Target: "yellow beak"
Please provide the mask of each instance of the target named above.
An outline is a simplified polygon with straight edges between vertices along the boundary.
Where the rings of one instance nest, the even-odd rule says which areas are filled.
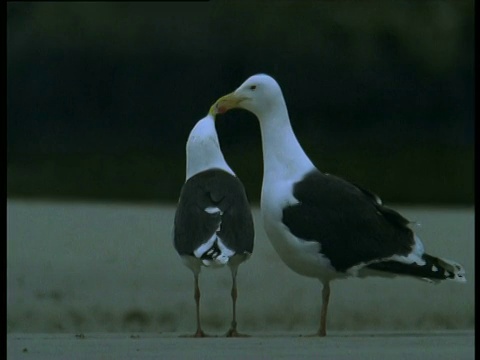
[[[234,94],[236,93],[230,93],[218,99],[212,107],[211,112],[213,108],[214,114],[222,114],[226,112],[231,109],[239,107],[239,104],[247,98],[243,97],[240,97],[236,95]]]
[[[213,116],[214,120],[215,119],[215,115],[219,112],[216,111],[216,103],[212,105],[209,111],[209,115]]]

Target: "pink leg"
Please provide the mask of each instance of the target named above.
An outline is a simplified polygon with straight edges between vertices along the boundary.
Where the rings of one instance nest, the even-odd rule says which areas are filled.
[[[325,282],[323,285],[322,296],[322,305],[321,310],[320,325],[319,329],[316,333],[312,335],[307,335],[310,337],[314,337],[318,336],[322,337],[326,336],[326,322],[328,303],[329,303],[330,289],[329,282]]]
[[[199,276],[198,274],[194,274],[195,280],[195,284],[194,297],[196,304],[196,316],[197,328],[196,333],[191,337],[206,337],[209,336],[205,334],[201,328],[200,313],[200,297],[199,280]]]
[[[249,335],[247,335],[238,333],[237,331],[236,312],[236,303],[238,292],[237,294],[236,277],[236,271],[232,271],[232,286],[231,293],[233,312],[233,316],[230,329],[227,331],[226,336],[229,337],[245,337]]]
[[[319,336],[326,336],[326,326],[327,310],[329,301],[330,293],[330,287],[329,282],[325,282],[323,285],[322,296],[322,303],[321,314],[320,327],[318,333]]]

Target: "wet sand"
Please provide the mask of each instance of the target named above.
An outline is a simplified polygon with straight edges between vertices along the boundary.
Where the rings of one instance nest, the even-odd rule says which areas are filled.
[[[430,359],[441,360],[459,360],[474,359],[474,331],[453,332],[405,333],[333,333],[325,338],[302,337],[292,333],[252,333],[250,338],[228,338],[218,337],[198,339],[184,338],[175,333],[157,334],[13,334],[7,335],[7,359],[14,359],[129,359],[168,359],[172,360],[197,359],[321,359],[394,360],[426,360]]]

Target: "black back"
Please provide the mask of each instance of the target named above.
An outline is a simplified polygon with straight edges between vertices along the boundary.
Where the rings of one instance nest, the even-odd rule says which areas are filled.
[[[332,175],[323,174],[316,169],[308,174],[293,187],[293,195],[300,203],[296,205],[286,207],[283,211],[283,222],[295,236],[305,240],[318,241],[321,245],[321,253],[330,259],[332,266],[338,271],[345,271],[349,268],[360,263],[391,256],[395,254],[406,255],[410,252],[414,241],[412,230],[407,226],[409,221],[395,211],[382,205],[380,198],[374,194],[342,179]]]
[[[183,185],[174,221],[174,245],[179,255],[193,255],[193,251],[210,238],[217,230],[221,221],[220,230],[217,234],[226,246],[237,253],[253,252],[254,232],[253,220],[248,201],[243,185],[238,178],[220,169],[209,169],[193,176]],[[208,207],[218,207],[224,214],[209,214],[204,210]]]

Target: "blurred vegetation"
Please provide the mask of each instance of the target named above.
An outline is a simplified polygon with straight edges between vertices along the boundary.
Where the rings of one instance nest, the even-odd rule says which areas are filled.
[[[250,75],[263,71],[275,77],[282,87],[296,134],[307,153],[321,170],[344,177],[376,192],[388,203],[472,204],[474,189],[474,1],[385,1],[351,2],[293,1],[261,2],[219,1],[189,3],[183,2],[7,2],[7,197],[72,198],[139,201],[176,201],[185,176],[185,142],[190,130],[218,97],[233,90]],[[260,134],[255,118],[245,111],[233,111],[218,118],[217,127],[225,156],[245,184],[251,201],[257,202],[260,194],[262,171]]]

